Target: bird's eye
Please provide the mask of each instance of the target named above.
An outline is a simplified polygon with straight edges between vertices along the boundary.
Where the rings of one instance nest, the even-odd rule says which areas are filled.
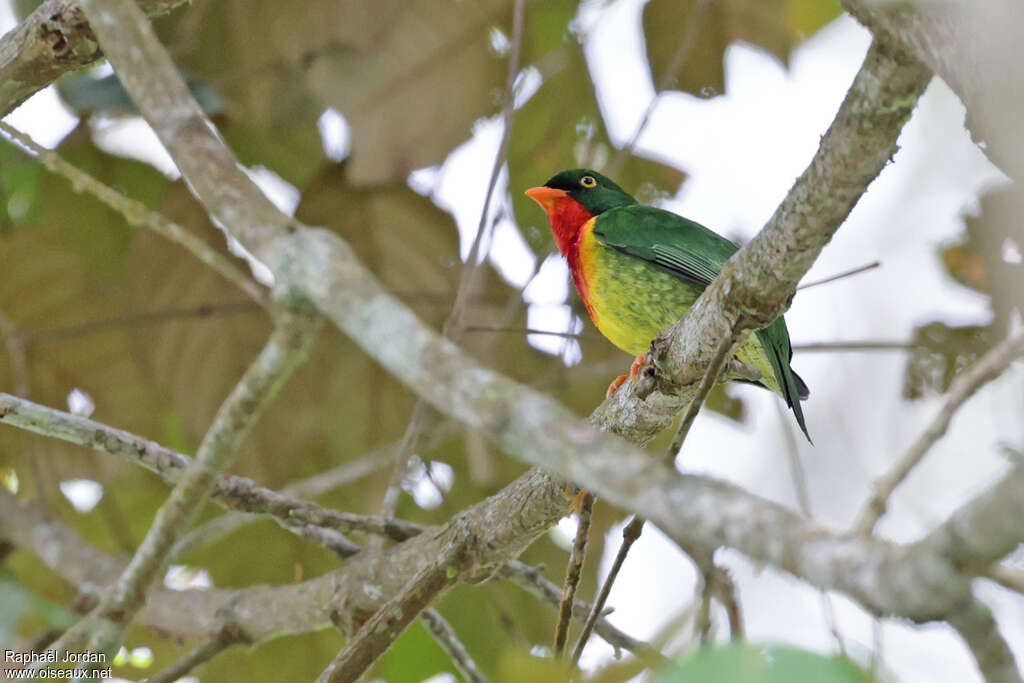
[[[593,176],[587,175],[581,178],[580,183],[584,188],[592,188],[597,186],[597,182]]]

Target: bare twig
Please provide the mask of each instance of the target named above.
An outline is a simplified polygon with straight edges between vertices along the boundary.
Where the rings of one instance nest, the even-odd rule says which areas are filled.
[[[263,411],[291,373],[302,361],[319,325],[317,319],[306,314],[282,314],[266,345],[223,404],[199,447],[196,458],[175,486],[128,565],[92,612],[70,629],[50,648],[59,652],[84,645],[92,650],[112,655],[121,642],[125,630],[144,603],[147,594],[155,579],[167,562],[169,550],[198,514],[200,504],[214,491],[217,474],[226,467]]]
[[[1005,340],[988,352],[972,366],[954,379],[941,409],[892,469],[874,483],[871,496],[860,512],[855,525],[856,533],[870,534],[887,508],[889,499],[895,490],[921,461],[933,444],[945,434],[953,417],[959,408],[985,384],[999,377],[1008,366],[1024,352],[1024,333]]]
[[[698,386],[697,390],[680,422],[679,426],[665,455],[666,462],[671,463],[675,460],[704,401],[716,382],[729,357],[734,340],[731,334],[726,334],[722,339]]]
[[[803,283],[797,287],[797,291],[829,283],[856,275],[880,267],[881,261],[875,261],[819,280]]]
[[[33,432],[92,448],[130,460],[156,473],[169,482],[176,484],[193,464],[193,459],[130,433],[78,416],[43,406],[0,392],[0,422]],[[215,478],[214,500],[228,509],[257,514],[270,515],[286,529],[304,536],[302,525],[313,524],[342,532],[380,533],[398,542],[419,534],[423,527],[408,521],[369,515],[360,515],[329,509],[258,486],[247,478],[221,474]]]
[[[513,8],[513,22],[507,74],[502,108],[503,132],[490,174],[476,233],[460,278],[460,282],[452,310],[443,328],[443,336],[450,336],[461,329],[466,305],[473,286],[480,259],[480,253],[487,231],[487,218],[492,197],[503,166],[504,167],[515,115],[515,86],[519,70],[525,8],[525,0],[515,0]]]
[[[396,445],[392,444],[375,450],[360,458],[347,462],[303,480],[291,483],[280,490],[281,495],[308,498],[313,498],[352,483],[366,476],[385,468],[393,462]],[[184,556],[198,548],[222,538],[259,517],[255,514],[228,513],[195,527],[179,540],[171,554],[175,557]],[[439,430],[446,434],[449,430]],[[283,519],[291,521],[290,516]]]
[[[794,351],[809,352],[850,352],[873,351],[905,351],[914,349],[918,346],[912,342],[890,341],[877,341],[867,340],[865,341],[846,341],[828,342],[796,343],[791,346]]]
[[[567,643],[569,626],[575,604],[575,596],[582,573],[582,569],[585,558],[593,507],[595,499],[591,493],[583,491],[580,498],[578,519],[579,525],[574,540],[568,563],[559,606],[559,612],[554,637],[553,653],[556,658],[562,657]]]
[[[625,146],[619,149],[607,169],[608,175],[614,176],[622,167],[627,159],[633,154],[640,137],[646,128],[663,92],[673,86],[677,74],[684,66],[702,26],[708,8],[713,0],[699,0],[682,37],[673,54],[668,67],[660,80],[655,86],[655,94],[648,103],[633,134]]]
[[[480,259],[480,251],[488,227],[487,219],[493,193],[505,161],[514,118],[515,84],[519,71],[520,52],[522,42],[525,0],[515,0],[513,12],[513,25],[505,92],[502,108],[503,134],[496,153],[482,207],[477,231],[461,275],[452,308],[442,330],[442,336],[455,339],[461,334],[465,309],[469,301]],[[434,413],[422,397],[417,400],[396,456],[393,473],[381,505],[380,515],[393,516],[398,504],[409,461],[419,440],[424,421],[429,413]],[[379,539],[373,539],[373,544],[379,543]]]
[[[420,570],[362,626],[317,679],[317,683],[350,683],[358,679],[363,673],[394,641],[417,616],[436,598],[456,581],[460,574],[466,540],[463,536],[452,540],[447,550],[442,556],[432,559]]]
[[[129,198],[63,159],[57,154],[38,144],[27,135],[0,120],[0,131],[19,148],[36,159],[51,172],[67,179],[77,191],[84,190],[123,216],[130,226],[148,229],[185,249],[224,278],[238,287],[264,309],[268,307],[268,301],[265,290],[247,275],[230,259],[214,249],[188,230],[158,213],[149,209],[139,201]]]
[[[59,342],[112,330],[144,326],[191,318],[206,318],[217,315],[229,315],[259,313],[264,309],[254,302],[244,301],[235,303],[215,304],[202,304],[193,307],[168,309],[157,311],[128,314],[76,324],[36,330],[26,330],[16,333],[16,339],[23,344]]]
[[[622,530],[622,541],[613,564],[604,580],[599,593],[592,606],[584,624],[583,628],[572,653],[572,661],[574,665],[578,663],[586,644],[600,617],[619,572],[632,545],[641,535],[645,520],[635,515]]]
[[[141,683],[173,683],[183,678],[194,669],[210,660],[232,645],[243,640],[238,632],[230,628],[226,628],[195,648],[166,669],[151,677],[144,679]]]
[[[1017,569],[1001,564],[995,564],[989,570],[987,574],[989,578],[995,581],[1004,587],[1024,595],[1024,570]]]
[[[529,566],[517,560],[512,560],[499,570],[498,576],[512,581],[540,599],[557,608],[561,601],[561,590],[557,585],[544,577],[541,568]],[[638,655],[655,656],[667,661],[651,645],[635,639],[616,628],[605,619],[606,612],[603,608],[598,611],[598,617],[593,630],[615,649],[617,654],[620,650],[626,650]],[[589,618],[590,614],[594,612],[593,606],[581,600],[576,600],[573,610],[573,618],[582,621]]]
[[[776,402],[777,413],[780,419],[785,445],[785,451],[796,496],[801,513],[809,520],[813,517],[805,470],[801,460],[796,438],[781,403]],[[833,603],[826,590],[820,590],[819,594],[824,619],[837,645],[839,652],[845,655],[846,651],[845,644],[839,631]]]
[[[426,608],[420,615],[420,619],[441,647],[449,656],[456,668],[467,683],[489,683],[487,679],[476,664],[453,628],[435,608]]]

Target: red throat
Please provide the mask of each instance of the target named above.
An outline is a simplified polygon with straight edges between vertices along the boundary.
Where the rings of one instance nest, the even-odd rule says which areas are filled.
[[[577,247],[576,243],[581,229],[593,216],[582,204],[570,197],[566,196],[556,199],[544,207],[548,214],[551,227],[559,250],[563,255],[571,260]]]

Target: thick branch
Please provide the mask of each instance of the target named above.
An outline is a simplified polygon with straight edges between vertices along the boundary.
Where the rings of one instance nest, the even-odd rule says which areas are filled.
[[[997,624],[989,608],[974,597],[964,609],[949,618],[949,622],[959,633],[971,651],[986,683],[1021,683],[1021,676],[1017,669],[1013,653],[1000,632]]]
[[[969,126],[976,140],[987,142],[986,152],[1010,174],[1019,178],[1024,172],[1024,159],[1019,142],[1019,127],[1024,99],[1024,63],[1020,59],[1019,41],[1024,32],[1024,17],[1016,0],[987,0],[983,2],[916,1],[910,2],[878,2],[870,0],[842,0],[842,5],[878,38],[906,50],[928,66],[949,85],[966,106]]]
[[[368,669],[370,665],[388,649],[394,641],[431,602],[454,584],[462,571],[468,548],[469,534],[456,533],[441,555],[433,557],[394,594],[371,618],[367,620],[317,679],[317,683],[353,683]]]

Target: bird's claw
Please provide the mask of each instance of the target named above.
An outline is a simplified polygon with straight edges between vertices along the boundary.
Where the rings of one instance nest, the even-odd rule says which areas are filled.
[[[645,354],[635,357],[628,374],[618,376],[609,386],[606,392],[606,398],[611,398],[619,388],[626,380],[631,379],[635,381],[639,375],[648,365]]]

